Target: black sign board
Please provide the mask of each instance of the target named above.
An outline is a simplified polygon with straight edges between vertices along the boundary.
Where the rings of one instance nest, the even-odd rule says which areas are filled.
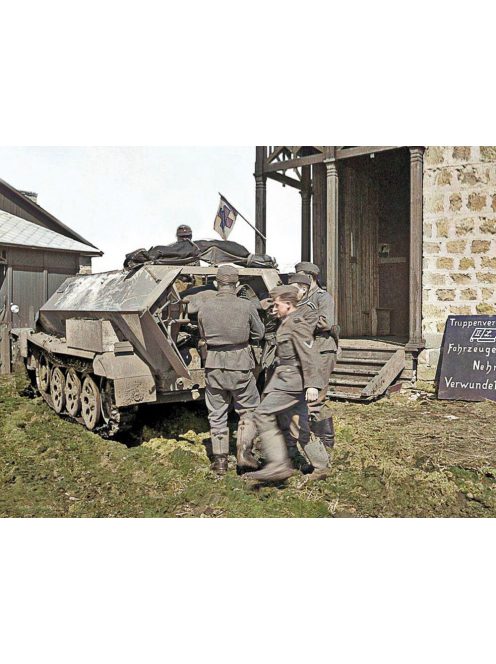
[[[456,399],[468,401],[482,401],[487,399],[496,401],[496,316],[481,315],[479,316],[449,316],[447,321],[442,352],[441,367],[438,394],[439,399]]]

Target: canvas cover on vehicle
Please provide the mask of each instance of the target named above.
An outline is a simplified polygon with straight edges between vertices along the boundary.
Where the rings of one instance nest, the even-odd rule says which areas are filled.
[[[233,241],[215,240],[200,240],[198,241],[186,241],[176,242],[168,245],[152,247],[148,250],[142,248],[127,254],[124,263],[124,268],[130,269],[146,263],[169,265],[180,265],[197,264],[199,260],[214,266],[225,263],[232,263],[244,267],[267,268],[276,268],[277,264],[273,258],[267,255],[252,254],[243,246]]]

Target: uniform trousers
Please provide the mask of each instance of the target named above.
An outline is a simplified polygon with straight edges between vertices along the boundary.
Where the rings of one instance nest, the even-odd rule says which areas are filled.
[[[207,369],[205,373],[206,384],[205,397],[210,428],[214,432],[227,432],[228,412],[232,404],[238,416],[242,417],[259,406],[260,398],[256,385],[256,381],[252,371],[248,370]],[[226,436],[222,438],[216,436],[212,441],[214,454],[225,454],[229,453],[228,440]]]

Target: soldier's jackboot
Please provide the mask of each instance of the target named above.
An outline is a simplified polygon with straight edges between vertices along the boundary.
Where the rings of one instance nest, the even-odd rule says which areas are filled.
[[[211,431],[212,451],[214,459],[210,469],[220,475],[226,474],[228,467],[228,462],[227,458],[229,450],[229,429]]]
[[[327,418],[320,420],[315,420],[311,422],[310,427],[315,436],[319,438],[325,447],[334,448],[335,438],[333,420],[332,416]]]
[[[293,474],[293,468],[287,452],[286,443],[283,435],[277,427],[266,430],[260,433],[261,442],[266,464],[262,469],[251,473],[246,473],[243,477],[249,480],[273,482],[286,480]]]
[[[329,457],[325,447],[319,437],[312,431],[309,440],[307,443],[301,442],[303,451],[305,456],[311,465],[315,470],[323,470],[329,468]]]
[[[257,434],[257,429],[251,416],[243,416],[240,421],[237,432],[237,464],[238,468],[245,468],[258,469],[259,463],[252,453],[254,440]]]
[[[227,455],[214,455],[214,459],[212,465],[211,463],[211,468],[215,473],[219,475],[225,475],[228,469],[228,462]]]

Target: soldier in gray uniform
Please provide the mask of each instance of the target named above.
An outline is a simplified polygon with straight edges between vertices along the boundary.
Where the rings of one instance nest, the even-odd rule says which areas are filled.
[[[176,231],[176,237],[178,242],[185,241],[192,241],[192,230],[190,226],[186,225],[179,225]]]
[[[299,443],[315,469],[322,471],[328,467],[329,459],[324,447],[318,439],[312,440],[310,436],[307,404],[318,399],[319,391],[323,386],[311,327],[300,314],[297,307],[298,299],[297,289],[292,286],[278,286],[270,292],[274,302],[274,312],[281,321],[276,333],[277,353],[276,369],[264,391],[261,405],[254,411],[254,419],[261,442],[266,464],[264,468],[258,471],[246,474],[244,478],[259,481],[281,481],[288,478],[293,472],[293,467],[288,454],[284,430],[289,429],[292,435]]]
[[[225,265],[219,267],[217,274],[217,294],[204,300],[199,306],[198,319],[201,338],[206,342],[207,350],[205,365],[205,378],[206,384],[205,399],[208,410],[214,460],[212,468],[221,475],[227,471],[227,458],[229,449],[228,411],[232,401],[236,411],[241,418],[237,438],[237,461],[239,467],[258,468],[258,464],[251,452],[255,429],[251,414],[260,403],[260,399],[253,371],[255,365],[249,342],[257,342],[263,339],[264,328],[254,304],[248,300],[236,297],[236,287],[239,277],[238,271],[233,266]]]
[[[293,279],[297,280],[299,273],[305,285],[310,276],[311,282],[307,295],[300,302],[300,306],[312,309],[316,312],[309,312],[306,317],[315,317],[314,335],[316,346],[320,356],[320,367],[324,388],[320,391],[318,401],[310,407],[312,421],[311,426],[312,432],[321,439],[325,446],[333,448],[335,440],[333,420],[329,413],[328,409],[324,407],[330,377],[336,365],[337,344],[338,340],[334,301],[331,295],[320,286],[318,279],[320,270],[318,266],[309,262],[300,262],[295,266],[296,274]]]

